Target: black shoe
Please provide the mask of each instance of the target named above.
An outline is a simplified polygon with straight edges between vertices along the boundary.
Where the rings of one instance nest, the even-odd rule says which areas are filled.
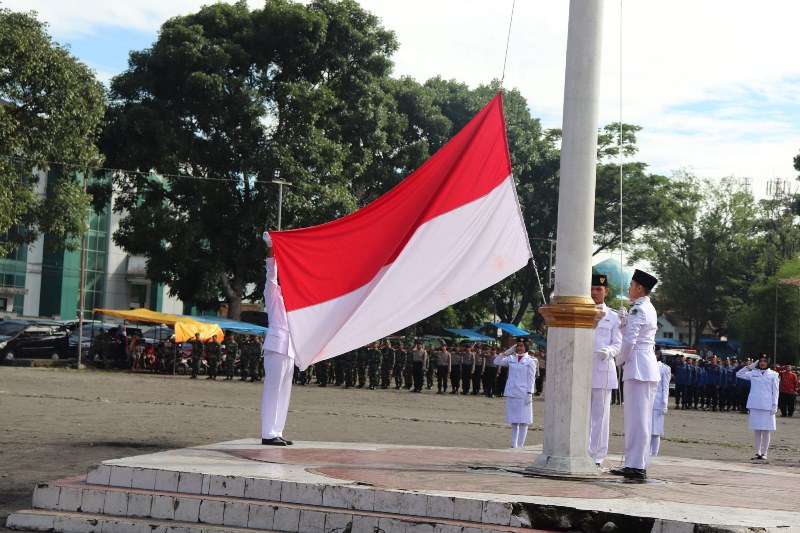
[[[644,480],[646,479],[646,470],[643,469],[629,468],[627,472],[624,475],[624,479]]]
[[[262,438],[261,444],[263,445],[278,446],[287,446],[288,442],[278,437],[270,439],[266,439]]]
[[[614,468],[609,470],[609,473],[613,475],[621,476],[625,476],[628,471],[631,470],[629,467],[624,467],[620,468]]]
[[[276,437],[276,440],[279,440],[283,442],[287,445],[293,445],[293,441],[286,439],[281,436],[282,437]]]
[[[595,463],[595,464],[598,469],[602,469],[602,464],[599,462]]]

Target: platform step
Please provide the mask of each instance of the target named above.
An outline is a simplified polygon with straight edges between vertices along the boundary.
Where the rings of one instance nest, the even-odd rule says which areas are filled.
[[[373,511],[259,499],[185,493],[90,485],[76,478],[36,486],[33,500],[35,510],[17,513],[8,518],[8,527],[15,529],[67,531],[141,531],[169,527],[166,531],[186,532],[186,526],[196,530],[267,530],[297,533],[329,532],[333,533],[360,532],[495,533],[531,533],[535,531],[515,517],[517,524],[511,525],[511,505],[507,503],[509,514],[494,516],[495,521],[506,520],[505,524],[482,523],[479,519],[493,519],[489,514],[476,514],[477,521],[405,514],[397,510]]]

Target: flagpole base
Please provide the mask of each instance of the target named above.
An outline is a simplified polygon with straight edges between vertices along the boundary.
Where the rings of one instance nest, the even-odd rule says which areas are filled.
[[[588,456],[558,456],[541,453],[536,459],[533,464],[526,469],[526,473],[539,476],[567,478],[574,479],[593,479],[599,477],[601,472],[592,459]]]

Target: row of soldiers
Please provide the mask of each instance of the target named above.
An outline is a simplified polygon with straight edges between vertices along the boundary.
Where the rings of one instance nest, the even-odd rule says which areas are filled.
[[[386,389],[391,388],[420,392],[425,388],[429,390],[436,386],[438,394],[443,394],[484,395],[488,397],[502,396],[507,376],[507,368],[498,368],[493,361],[503,350],[485,344],[458,346],[450,349],[444,344],[436,348],[419,342],[409,345],[387,341],[380,343],[374,342],[367,346],[315,364],[304,372],[296,371],[295,382],[304,385],[310,383],[312,367],[318,385],[324,387],[331,383],[346,388]]]
[[[749,358],[739,361],[733,360],[729,357],[722,360],[711,354],[707,360],[688,358],[678,356],[672,369],[675,386],[675,395],[676,409],[698,409],[716,411],[739,411],[743,413],[747,412],[746,404],[750,389],[750,381],[736,377],[736,373],[742,368],[751,364],[753,360]]]
[[[257,335],[243,335],[239,341],[235,333],[230,333],[225,337],[224,345],[220,344],[217,338],[213,337],[203,342],[198,332],[190,343],[192,347],[191,364],[191,378],[195,380],[200,372],[201,359],[205,359],[208,367],[207,374],[207,379],[216,380],[218,373],[224,371],[226,380],[233,380],[238,367],[241,381],[245,381],[249,378],[253,382],[262,380],[264,375],[263,356],[262,350],[263,338]]]

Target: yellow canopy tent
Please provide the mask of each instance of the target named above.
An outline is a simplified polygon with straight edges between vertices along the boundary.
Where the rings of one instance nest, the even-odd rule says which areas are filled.
[[[162,313],[146,309],[122,310],[94,309],[94,312],[123,319],[132,322],[139,322],[174,325],[176,342],[184,342],[193,339],[196,333],[200,333],[200,339],[204,341],[215,336],[220,343],[224,341],[224,333],[218,324],[200,322],[188,317],[166,313]]]

